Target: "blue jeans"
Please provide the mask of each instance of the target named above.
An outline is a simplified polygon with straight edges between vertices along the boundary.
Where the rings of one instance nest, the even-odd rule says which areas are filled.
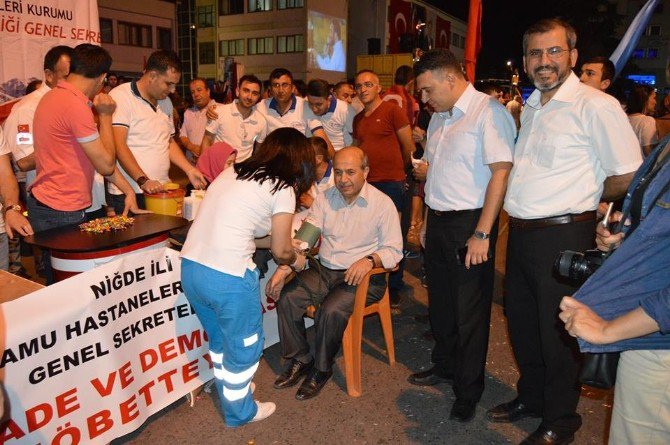
[[[258,412],[250,390],[250,383],[258,367],[264,344],[258,268],[253,271],[247,270],[244,277],[238,277],[220,272],[187,259],[182,259],[181,277],[185,295],[195,311],[207,334],[209,341],[210,354],[214,367],[215,384],[227,426],[238,426],[249,422]]]
[[[55,228],[82,223],[87,218],[84,209],[75,211],[61,211],[53,209],[40,202],[30,194],[27,195],[27,206],[29,218],[34,232],[40,232]],[[44,261],[46,280],[46,285],[54,284],[54,278],[50,260],[50,251],[44,251]]]
[[[401,213],[403,209],[405,190],[405,181],[394,181],[392,182],[371,182],[370,184],[391,198],[398,212]],[[389,290],[398,291],[403,288],[403,283],[404,259],[398,263],[398,270],[389,275]],[[405,236],[403,236],[404,241]]]

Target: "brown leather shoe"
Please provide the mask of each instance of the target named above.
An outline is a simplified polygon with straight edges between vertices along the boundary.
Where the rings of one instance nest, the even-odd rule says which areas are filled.
[[[541,414],[529,409],[527,406],[520,402],[518,398],[509,402],[501,404],[487,411],[487,419],[492,422],[501,423],[508,423],[515,422],[522,419],[530,417],[539,418]]]
[[[411,374],[408,378],[408,382],[414,385],[421,386],[433,386],[440,383],[453,383],[453,376],[451,375],[445,374],[439,370],[435,365],[433,367],[425,371],[415,373]]]
[[[316,368],[312,368],[311,370],[299,388],[295,396],[297,400],[306,400],[317,396],[321,390],[332,376],[332,369],[326,372],[320,371]]]
[[[274,383],[274,387],[277,389],[281,389],[291,387],[298,383],[301,377],[311,370],[314,364],[314,360],[306,364],[294,359],[292,359],[286,366],[283,372],[277,378]]]

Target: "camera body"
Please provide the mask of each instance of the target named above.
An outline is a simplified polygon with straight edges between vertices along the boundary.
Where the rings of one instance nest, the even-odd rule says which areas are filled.
[[[554,263],[554,270],[560,276],[568,278],[581,284],[587,280],[603,263],[608,254],[597,249],[590,249],[582,253],[568,250],[560,252]]]

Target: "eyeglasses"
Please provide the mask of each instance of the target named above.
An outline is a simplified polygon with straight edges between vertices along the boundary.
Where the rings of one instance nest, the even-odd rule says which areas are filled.
[[[276,89],[287,89],[291,87],[293,85],[290,83],[272,83],[271,86]]]
[[[367,89],[369,89],[377,85],[378,84],[376,84],[372,82],[365,82],[361,84],[356,84],[355,87],[356,90],[360,90],[364,87]]]
[[[546,52],[548,58],[553,60],[557,60],[561,58],[565,52],[571,51],[568,49],[564,49],[558,46],[545,49],[532,49],[527,52],[526,57],[530,59],[541,59]]]

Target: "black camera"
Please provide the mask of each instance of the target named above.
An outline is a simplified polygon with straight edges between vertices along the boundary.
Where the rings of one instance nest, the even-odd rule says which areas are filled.
[[[580,283],[584,282],[601,266],[609,253],[594,249],[590,249],[582,253],[568,250],[560,252],[554,263],[554,269],[560,276],[565,277]]]

